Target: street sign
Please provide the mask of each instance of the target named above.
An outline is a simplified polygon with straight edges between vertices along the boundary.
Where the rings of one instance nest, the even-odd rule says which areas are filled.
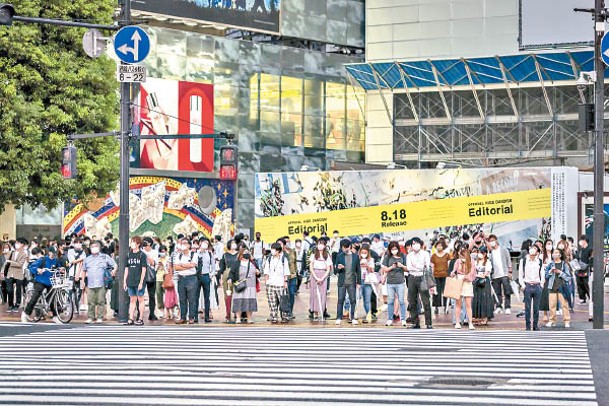
[[[107,40],[98,29],[89,29],[83,36],[83,48],[85,52],[89,57],[93,58],[97,58],[103,54],[107,44]]]
[[[114,49],[117,56],[123,63],[133,64],[141,62],[148,56],[150,49],[150,39],[147,33],[139,27],[135,26],[126,26],[119,30],[114,39]]]
[[[127,65],[119,64],[117,67],[117,79],[119,82],[140,83],[146,81],[147,72],[145,67],[140,65]]]
[[[609,66],[609,32],[603,36],[601,44],[601,56],[604,63]]]

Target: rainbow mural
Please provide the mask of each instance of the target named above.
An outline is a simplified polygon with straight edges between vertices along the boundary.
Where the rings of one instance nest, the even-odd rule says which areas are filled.
[[[235,182],[212,179],[200,179],[146,176],[135,176],[130,178],[130,233],[135,234],[153,233],[163,238],[169,235],[186,234],[198,231],[210,237],[214,235],[222,235],[223,239],[228,239],[234,232],[234,220]],[[87,206],[77,201],[64,204],[63,235],[74,233],[101,238],[110,232],[118,236],[119,200],[119,192],[111,192],[105,198]]]

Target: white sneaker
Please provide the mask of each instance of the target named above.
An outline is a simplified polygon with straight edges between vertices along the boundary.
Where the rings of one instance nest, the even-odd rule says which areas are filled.
[[[357,320],[355,319],[352,320],[352,325],[358,325],[359,324]]]
[[[93,323],[93,319],[89,318],[85,321],[85,324],[91,324]]]
[[[407,323],[404,319],[403,321],[402,319],[401,324],[403,327],[407,326]]]
[[[561,309],[557,311],[557,314],[561,316],[563,315],[563,310]]]
[[[98,318],[95,322],[97,324],[101,324],[103,323],[103,319],[102,318]]]
[[[554,323],[550,321],[550,322],[547,323],[545,327],[548,327],[549,328],[554,326]]]
[[[469,330],[476,330],[474,325],[470,323],[469,326]]]
[[[21,317],[21,322],[24,323],[28,323],[32,321],[25,313],[26,312],[22,312]]]
[[[461,324],[460,323],[456,323],[455,325],[455,329],[461,329]]]
[[[570,328],[570,322],[565,322],[564,327],[566,328]]]
[[[503,310],[502,308],[499,308],[495,309],[494,313],[496,314],[500,314],[504,311]]]
[[[335,323],[335,325],[341,325],[342,320],[341,319],[337,319]]]
[[[53,317],[52,320],[55,324],[63,324],[57,317]]]
[[[511,309],[506,309],[505,312],[506,315],[510,315],[511,313]]]
[[[388,307],[388,305],[387,304],[383,304],[380,309],[379,311],[386,311]]]
[[[393,320],[387,320],[385,325],[388,326],[392,326],[393,324]]]

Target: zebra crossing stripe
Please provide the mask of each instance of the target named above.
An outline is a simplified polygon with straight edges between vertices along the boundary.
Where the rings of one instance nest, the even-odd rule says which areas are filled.
[[[11,385],[0,386],[0,404],[44,403],[62,405],[91,404],[159,405],[163,404],[264,405],[416,404],[427,405],[598,405],[584,332],[575,331],[531,333],[513,331],[461,332],[443,330],[413,331],[394,329],[309,329],[305,328],[279,329],[241,327],[191,328],[155,326],[133,327],[103,325],[50,331],[36,331],[21,335],[0,338],[0,356],[4,368],[0,372]]]

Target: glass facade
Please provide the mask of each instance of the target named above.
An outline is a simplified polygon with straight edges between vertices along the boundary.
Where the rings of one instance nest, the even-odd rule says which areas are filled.
[[[254,173],[261,171],[297,171],[304,165],[322,170],[329,169],[334,161],[363,162],[365,134],[364,115],[365,92],[361,88],[350,86],[343,64],[361,62],[360,58],[339,54],[329,54],[268,43],[257,43],[204,35],[196,33],[157,27],[149,27],[152,40],[151,54],[146,61],[149,77],[210,83],[214,85],[215,131],[228,131],[238,135],[239,157],[237,228],[253,228],[254,198]]]

